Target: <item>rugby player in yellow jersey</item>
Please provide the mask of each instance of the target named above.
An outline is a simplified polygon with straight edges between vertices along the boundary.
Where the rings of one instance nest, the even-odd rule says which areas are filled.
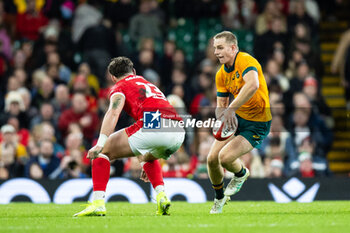
[[[239,158],[261,144],[262,140],[266,137],[269,132],[272,117],[271,116],[267,85],[259,62],[249,54],[239,51],[237,39],[235,35],[228,31],[224,31],[214,36],[214,44],[215,54],[219,61],[222,65],[216,75],[217,99],[216,115],[217,119],[221,118],[231,129],[238,127],[235,135],[224,141],[219,141],[215,140],[211,148],[207,159],[209,176],[215,191],[215,195],[214,204],[210,212],[212,214],[221,213],[224,205],[230,198],[230,196],[238,192],[249,175],[249,170],[245,168]],[[235,174],[229,183],[224,192],[223,187],[224,168],[225,169]],[[234,99],[230,104],[229,99],[230,92],[233,95]]]

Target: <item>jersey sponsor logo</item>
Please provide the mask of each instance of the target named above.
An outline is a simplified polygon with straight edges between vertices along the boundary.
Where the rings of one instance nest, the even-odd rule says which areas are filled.
[[[144,112],[143,118],[144,120],[143,128],[146,129],[160,129],[161,127],[161,117],[160,119],[161,114],[158,109],[156,112]]]
[[[237,70],[233,76],[232,74],[232,80],[238,79],[239,77],[240,76],[238,71]]]

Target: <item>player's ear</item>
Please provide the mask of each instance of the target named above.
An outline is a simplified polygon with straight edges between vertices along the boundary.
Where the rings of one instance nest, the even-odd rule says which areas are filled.
[[[111,74],[109,72],[108,75],[109,79],[116,83],[117,82],[117,78]]]
[[[136,71],[134,67],[133,70],[133,74],[136,75]]]
[[[232,43],[231,47],[233,51],[235,51],[237,47],[236,46],[236,45]]]
[[[109,79],[113,81],[112,75],[108,72],[107,73],[107,79]]]

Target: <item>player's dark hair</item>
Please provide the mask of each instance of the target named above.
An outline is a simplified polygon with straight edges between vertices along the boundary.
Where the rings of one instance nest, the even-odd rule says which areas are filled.
[[[132,73],[133,71],[133,63],[130,59],[126,57],[121,56],[119,57],[113,58],[108,66],[108,70],[110,74],[111,74],[117,78],[119,78],[125,75],[125,74]]]

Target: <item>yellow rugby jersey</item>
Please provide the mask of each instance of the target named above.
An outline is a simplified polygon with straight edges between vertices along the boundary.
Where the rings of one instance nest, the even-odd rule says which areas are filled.
[[[253,70],[258,71],[259,87],[254,96],[250,99],[236,111],[237,115],[246,120],[260,122],[266,122],[271,120],[272,118],[270,110],[270,106],[267,86],[262,70],[261,66],[257,60],[247,53],[242,52],[238,52],[236,56],[232,67],[227,67],[224,63],[216,74],[216,78],[217,96],[222,97],[228,97],[230,92],[236,98],[245,82],[244,83],[243,76],[249,71]]]

